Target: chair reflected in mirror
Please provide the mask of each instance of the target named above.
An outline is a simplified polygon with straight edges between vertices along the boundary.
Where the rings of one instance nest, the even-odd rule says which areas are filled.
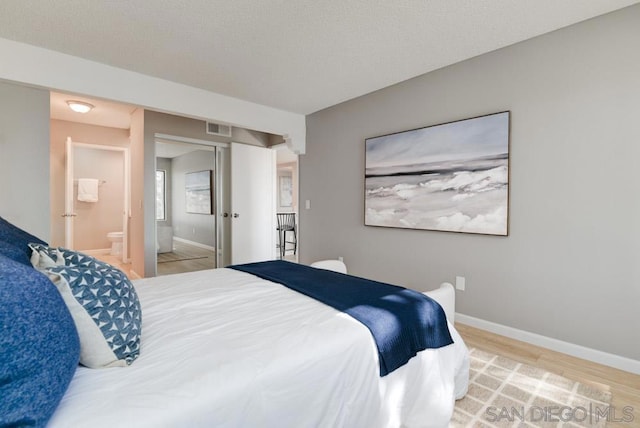
[[[292,244],[293,255],[295,255],[297,251],[297,237],[295,213],[277,213],[278,246],[280,253],[280,259],[283,259],[287,250],[287,244]]]

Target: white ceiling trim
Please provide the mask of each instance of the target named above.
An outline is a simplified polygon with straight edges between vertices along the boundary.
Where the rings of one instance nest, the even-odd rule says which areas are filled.
[[[11,59],[2,61],[0,68],[0,79],[33,86],[122,102],[167,113],[188,116],[205,120],[213,120],[244,128],[283,136],[292,151],[302,155],[305,151],[306,137],[305,116],[242,100],[173,82],[114,67],[49,50],[0,38],[0,58]]]

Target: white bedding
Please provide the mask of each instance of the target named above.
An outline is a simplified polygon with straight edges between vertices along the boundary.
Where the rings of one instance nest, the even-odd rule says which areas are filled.
[[[143,310],[142,344],[140,357],[130,367],[103,369],[78,368],[66,394],[48,426],[54,428],[97,427],[253,427],[446,427],[456,398],[465,394],[468,380],[468,351],[455,329],[449,325],[455,344],[440,349],[422,351],[408,363],[385,377],[380,378],[376,346],[367,328],[347,315],[280,285],[229,269],[217,269],[134,281]]]

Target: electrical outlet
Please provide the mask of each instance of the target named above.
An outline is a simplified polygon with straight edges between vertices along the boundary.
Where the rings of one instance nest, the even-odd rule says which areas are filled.
[[[461,291],[465,291],[466,284],[466,280],[465,277],[461,276],[456,276],[456,289]]]

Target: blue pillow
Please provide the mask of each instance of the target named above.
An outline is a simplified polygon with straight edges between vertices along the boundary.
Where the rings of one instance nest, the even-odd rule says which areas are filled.
[[[27,256],[29,256],[31,252],[28,246],[29,243],[37,243],[46,245],[47,243],[12,224],[0,217],[0,240],[15,246],[24,251]]]
[[[62,398],[77,368],[80,350],[78,334],[68,309],[55,287],[46,276],[34,269],[0,255],[0,350],[0,427],[45,426]]]
[[[105,264],[106,267],[66,266],[47,267],[45,271],[56,286],[71,313],[80,337],[80,363],[91,368],[100,368],[126,366],[130,364],[139,356],[141,328],[141,308],[135,289],[124,273],[116,268]]]
[[[4,241],[0,241],[0,253],[8,258],[25,265],[31,267],[31,263],[29,258],[25,252],[21,249],[14,245]]]

